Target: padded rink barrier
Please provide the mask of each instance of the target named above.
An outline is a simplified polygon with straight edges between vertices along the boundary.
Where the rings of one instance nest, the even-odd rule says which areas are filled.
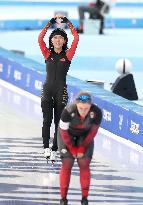
[[[102,135],[98,137],[98,144],[97,148],[101,150],[105,153],[111,157],[116,156],[116,160],[118,159],[127,163],[135,165],[137,169],[137,167],[143,167],[143,107],[120,97],[111,92],[107,91],[100,87],[91,83],[86,82],[69,76],[67,77],[69,98],[69,103],[73,102],[76,93],[81,90],[86,90],[92,93],[94,102],[96,104],[102,109],[103,114],[103,118],[101,126],[103,130]],[[0,79],[12,85],[24,90],[33,95],[40,97],[41,93],[42,85],[45,79],[45,67],[37,62],[33,61],[15,53],[8,51],[4,49],[0,48]],[[4,97],[9,99],[11,103],[13,99],[10,100],[10,94]]]

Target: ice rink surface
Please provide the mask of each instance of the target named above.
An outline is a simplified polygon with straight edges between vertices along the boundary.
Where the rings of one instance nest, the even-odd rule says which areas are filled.
[[[48,165],[43,155],[42,141],[41,134],[41,122],[40,104],[24,96],[14,92],[3,86],[5,84],[0,84],[0,145],[1,143],[0,156],[0,205],[58,205],[60,197],[59,188],[59,171],[61,163],[59,158],[53,167],[50,162]],[[143,205],[143,175],[142,170],[129,169],[127,165],[111,163],[110,158],[105,158],[104,153],[97,153],[95,149],[95,153],[91,165],[91,184],[89,198],[89,205]],[[69,205],[80,205],[81,195],[79,180],[79,172],[76,162],[73,168],[68,197],[69,201]],[[96,143],[102,134],[100,132],[94,142]],[[24,102],[25,106],[23,106],[23,100]]]

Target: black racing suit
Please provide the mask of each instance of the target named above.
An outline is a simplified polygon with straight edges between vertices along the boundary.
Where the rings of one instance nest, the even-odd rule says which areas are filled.
[[[54,115],[55,131],[52,149],[54,151],[58,150],[57,149],[57,129],[61,114],[64,107],[66,106],[68,99],[66,80],[66,76],[71,63],[72,58],[74,54],[78,43],[79,37],[75,29],[72,24],[69,22],[67,23],[74,37],[74,39],[71,46],[67,51],[63,51],[60,53],[52,52],[47,48],[45,43],[43,39],[47,31],[51,24],[49,22],[43,29],[40,34],[38,39],[39,45],[46,62],[46,70],[47,74],[45,84],[44,82],[41,99],[41,104],[43,115],[43,122],[42,133],[44,148],[48,148],[49,146],[50,133],[50,129],[53,117],[53,107],[54,109]]]

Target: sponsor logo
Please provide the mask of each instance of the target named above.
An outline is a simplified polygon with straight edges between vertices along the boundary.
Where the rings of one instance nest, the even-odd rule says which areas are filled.
[[[60,60],[61,62],[65,62],[65,58],[61,58]]]
[[[31,74],[27,74],[26,81],[26,87],[29,87],[30,83],[31,76],[29,75]]]
[[[103,119],[107,121],[111,121],[111,116],[112,116],[111,112],[107,111],[108,110],[103,109]]]
[[[119,115],[119,129],[121,130],[122,129],[123,119],[123,115]]]
[[[11,65],[9,63],[7,73],[7,77],[8,79],[11,73]]]
[[[16,70],[14,70],[14,77],[15,81],[21,80],[22,78],[22,73],[20,71]]]
[[[40,90],[42,89],[42,81],[36,80],[35,81],[35,89]]]
[[[139,134],[140,130],[139,129],[140,125],[131,120],[131,124],[130,131],[135,134]]]
[[[0,64],[0,72],[3,72],[3,64]]]

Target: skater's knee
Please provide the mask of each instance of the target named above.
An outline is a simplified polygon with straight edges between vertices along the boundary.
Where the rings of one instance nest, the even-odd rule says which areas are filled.
[[[52,122],[52,119],[47,118],[49,117],[44,117],[43,120],[43,125],[50,126],[51,126]]]
[[[72,168],[74,163],[74,159],[70,158],[66,158],[64,159],[63,157],[62,162],[62,168],[70,171]]]

